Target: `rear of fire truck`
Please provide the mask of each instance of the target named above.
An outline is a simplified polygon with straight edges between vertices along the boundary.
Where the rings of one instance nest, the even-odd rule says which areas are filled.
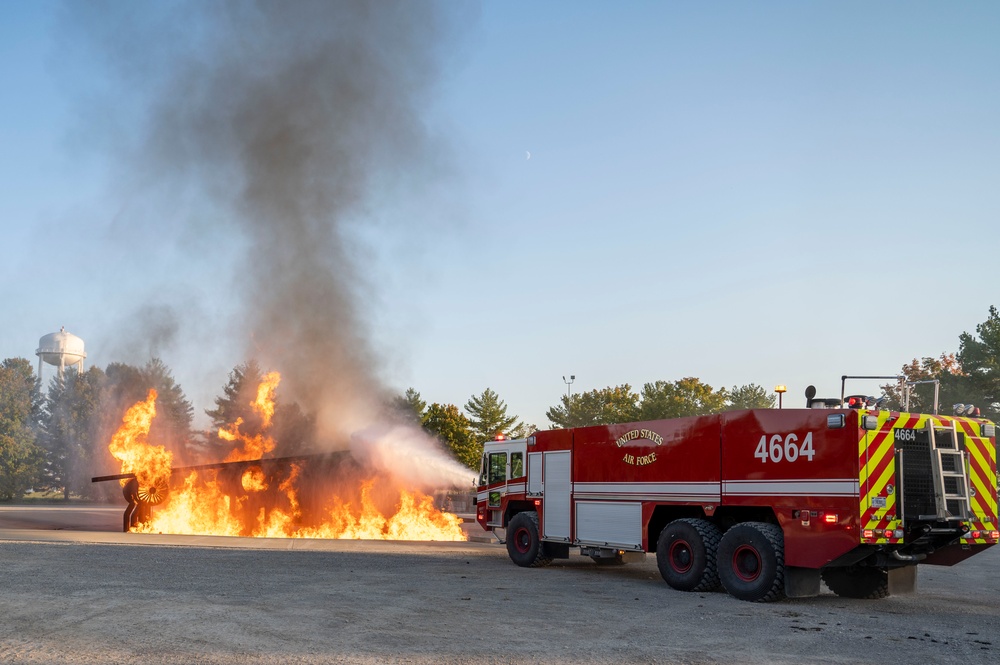
[[[952,565],[998,543],[996,426],[986,419],[964,415],[936,415],[876,409],[874,399],[857,396],[847,399],[821,401],[822,408],[763,410],[722,414],[722,505],[708,519],[723,530],[716,563],[725,589],[745,601],[817,595],[823,582],[834,594],[854,598],[876,598],[915,590],[918,564]],[[742,513],[752,514],[751,520],[727,525],[726,521]],[[669,558],[667,572],[677,571]]]
[[[889,593],[891,585],[902,591],[913,589],[917,563],[953,565],[1000,541],[998,529],[997,456],[995,424],[985,419],[961,415],[946,416],[859,408],[856,413],[859,427],[859,545],[824,568],[823,579],[835,593],[853,597],[880,597]]]
[[[689,591],[725,590],[743,600],[764,601],[819,594],[821,580],[833,593],[850,598],[878,598],[915,589],[917,564],[953,565],[997,543],[997,448],[994,422],[971,415],[940,415],[881,410],[869,399],[809,400],[811,408],[746,410],[700,417],[541,432],[527,440],[487,442],[476,501],[479,524],[505,538],[509,555],[520,566],[538,566],[567,556],[571,545],[600,563],[621,563],[655,552],[660,573],[674,589]]]

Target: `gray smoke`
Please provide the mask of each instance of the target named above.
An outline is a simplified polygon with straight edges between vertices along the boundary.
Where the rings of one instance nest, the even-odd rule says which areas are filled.
[[[400,179],[431,171],[441,156],[421,117],[440,69],[438,49],[447,32],[434,4],[418,0],[239,2],[150,3],[112,3],[95,12],[91,4],[74,19],[89,26],[101,53],[117,73],[125,110],[136,112],[139,141],[133,143],[128,164],[135,190],[155,191],[176,202],[210,201],[181,222],[173,237],[189,249],[206,237],[201,253],[235,254],[233,283],[240,306],[246,355],[283,374],[281,392],[318,416],[321,434],[338,441],[376,421],[383,394],[360,308],[372,285],[362,277],[356,237],[368,214]],[[217,218],[205,210],[222,211]]]

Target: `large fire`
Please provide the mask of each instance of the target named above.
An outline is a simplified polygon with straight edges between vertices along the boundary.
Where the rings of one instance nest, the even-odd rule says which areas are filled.
[[[135,474],[140,498],[155,503],[166,498],[151,514],[149,521],[130,530],[153,533],[273,537],[457,541],[466,539],[459,517],[436,508],[431,497],[402,487],[390,475],[357,466],[346,453],[312,457],[269,460],[265,457],[275,449],[275,441],[268,433],[275,408],[274,395],[281,376],[274,371],[263,378],[251,407],[261,423],[260,433],[248,434],[241,431],[241,419],[219,430],[219,437],[235,445],[224,461],[234,464],[207,465],[186,470],[174,469],[172,454],[163,447],[149,444],[147,438],[155,413],[156,390],[151,390],[146,400],[130,407],[109,446],[112,455],[121,461],[123,473]]]

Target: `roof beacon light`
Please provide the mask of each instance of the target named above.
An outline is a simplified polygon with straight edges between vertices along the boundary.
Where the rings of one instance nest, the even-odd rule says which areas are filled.
[[[496,442],[497,441],[504,441],[506,436],[502,433],[497,433],[495,437]]]

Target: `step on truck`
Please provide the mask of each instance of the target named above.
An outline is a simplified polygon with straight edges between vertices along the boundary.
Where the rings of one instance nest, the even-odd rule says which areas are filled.
[[[568,558],[571,546],[600,563],[621,565],[654,552],[661,577],[674,589],[685,591],[723,590],[743,601],[767,601],[820,594],[821,581],[837,596],[872,599],[915,590],[918,565],[953,565],[998,543],[997,450],[994,422],[971,415],[950,416],[881,410],[872,398],[816,399],[812,388],[805,408],[739,410],[712,415],[536,432],[526,439],[490,441],[485,444],[476,497],[477,521],[505,542],[510,558],[521,567],[544,566],[555,558]]]

